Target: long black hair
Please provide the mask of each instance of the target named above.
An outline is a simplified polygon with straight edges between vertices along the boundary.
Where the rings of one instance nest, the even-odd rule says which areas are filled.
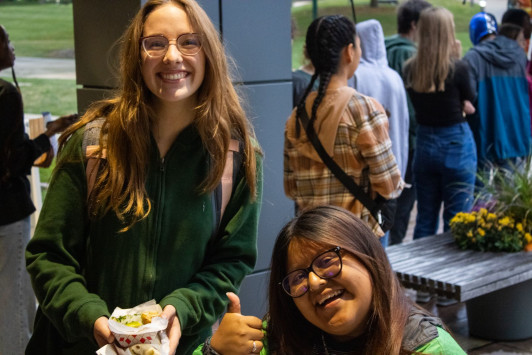
[[[318,107],[324,96],[332,75],[337,73],[342,49],[351,44],[356,45],[355,39],[356,33],[355,24],[345,16],[339,15],[319,17],[312,22],[308,28],[306,36],[306,47],[307,53],[315,69],[315,73],[306,89],[304,94],[297,107],[297,115],[300,116],[305,108],[305,102],[308,95],[311,91],[315,81],[319,78],[318,94],[313,104],[310,119],[312,123],[315,120]]]

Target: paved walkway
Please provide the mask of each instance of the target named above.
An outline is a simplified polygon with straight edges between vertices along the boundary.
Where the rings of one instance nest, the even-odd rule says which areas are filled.
[[[51,79],[76,79],[75,68],[75,61],[71,59],[34,58],[30,57],[16,57],[14,67],[17,78],[28,78]],[[11,68],[0,71],[0,76],[7,77],[11,77]]]

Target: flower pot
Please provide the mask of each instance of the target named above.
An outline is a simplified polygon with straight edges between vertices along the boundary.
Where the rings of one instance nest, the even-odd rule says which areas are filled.
[[[466,307],[470,334],[475,337],[493,340],[513,341],[532,338],[532,306],[531,302],[532,288],[532,279],[518,284],[466,301]]]

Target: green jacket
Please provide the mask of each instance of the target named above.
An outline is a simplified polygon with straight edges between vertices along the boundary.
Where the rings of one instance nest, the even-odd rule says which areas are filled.
[[[416,43],[398,34],[392,36],[385,38],[385,44],[387,55],[388,65],[403,77],[402,69],[405,61],[413,56],[417,51]],[[415,148],[415,132],[417,124],[415,117],[415,111],[409,96],[407,94],[407,102],[409,114],[409,149],[411,150]]]
[[[402,69],[404,62],[415,54],[417,50],[417,48],[414,42],[398,34],[385,38],[385,44],[388,62],[388,65],[402,76]]]
[[[86,208],[87,184],[82,146],[83,128],[75,133],[68,142],[62,155],[68,161],[54,175],[48,191],[34,236],[26,249],[27,267],[40,305],[36,320],[34,332],[27,349],[26,354],[93,354],[98,348],[93,338],[93,324],[99,316],[109,316],[115,307],[129,308],[154,298],[163,307],[170,304],[176,308],[183,334],[176,354],[189,354],[210,334],[211,326],[223,312],[227,303],[226,292],[237,292],[243,278],[252,271],[257,257],[256,241],[262,194],[262,157],[257,153],[257,197],[252,203],[242,168],[235,181],[232,196],[223,216],[219,236],[212,240],[214,214],[211,194],[199,194],[197,187],[206,175],[208,168],[208,157],[195,126],[191,125],[180,134],[166,155],[165,160],[160,160],[155,142],[152,138],[151,160],[147,170],[146,189],[152,203],[152,209],[149,215],[125,233],[117,232],[123,227],[114,214],[110,213],[98,220],[89,222]]]

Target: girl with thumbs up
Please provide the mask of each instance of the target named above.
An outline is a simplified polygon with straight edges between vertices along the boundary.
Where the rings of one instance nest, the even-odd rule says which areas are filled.
[[[236,313],[227,313],[213,336],[194,354],[249,354],[254,353],[283,355],[310,354],[432,354],[461,355],[466,354],[452,337],[440,319],[431,315],[408,298],[393,271],[384,250],[367,225],[349,211],[335,206],[322,206],[305,211],[291,221],[281,230],[273,250],[269,288],[269,313],[265,318],[265,338],[263,338],[261,320],[255,317],[246,317]]]

